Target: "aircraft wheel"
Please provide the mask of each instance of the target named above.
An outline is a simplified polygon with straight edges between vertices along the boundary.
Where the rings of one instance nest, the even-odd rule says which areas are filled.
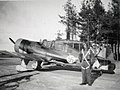
[[[110,63],[112,64],[109,64],[108,69],[108,71],[113,71],[116,67],[114,63]]]
[[[33,65],[32,63],[32,68],[35,70],[40,70],[42,68],[41,65],[42,61],[34,61]]]

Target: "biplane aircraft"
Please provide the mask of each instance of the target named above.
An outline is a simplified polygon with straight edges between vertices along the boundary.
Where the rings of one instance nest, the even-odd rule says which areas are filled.
[[[15,42],[10,38],[9,38],[14,44],[14,49],[16,53],[15,57],[16,56],[19,56],[17,57],[21,58],[21,65],[17,65],[16,68],[17,71],[25,71],[27,70],[26,66],[28,65],[29,61],[34,61],[33,65],[32,63],[32,67],[33,69],[37,69],[40,70],[44,65],[57,64],[55,65],[65,66],[67,64],[74,64],[79,63],[79,57],[78,59],[79,54],[80,46],[81,45],[83,44],[80,42],[76,42],[71,44],[70,42],[66,41],[67,42],[57,41],[50,41],[52,42],[45,40],[44,40],[41,42],[30,41],[25,39],[19,39]],[[105,60],[102,58],[103,59],[98,58],[97,61],[96,60],[93,68],[96,70],[101,70],[109,72],[113,72],[113,71],[115,68],[115,64],[113,63],[109,60]],[[104,68],[100,68],[101,66],[104,67],[102,66],[107,66],[108,68],[104,70]],[[76,48],[78,49],[75,49]]]

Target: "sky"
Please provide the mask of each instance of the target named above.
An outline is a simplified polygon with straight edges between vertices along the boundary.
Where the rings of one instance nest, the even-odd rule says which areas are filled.
[[[39,41],[41,40],[39,39],[55,40],[55,38],[57,37],[57,33],[59,29],[63,33],[63,38],[65,38],[65,29],[66,27],[60,23],[59,24],[60,19],[58,15],[63,15],[64,17],[65,13],[63,7],[65,4],[67,0],[16,0],[7,0],[5,1],[0,1],[0,50],[4,50],[13,51],[14,49],[14,45],[9,41],[9,37],[16,41],[17,39],[22,38],[30,40]],[[82,0],[72,0],[72,2],[77,8],[79,10],[81,3]],[[104,5],[106,6],[106,5],[109,0],[102,0]]]

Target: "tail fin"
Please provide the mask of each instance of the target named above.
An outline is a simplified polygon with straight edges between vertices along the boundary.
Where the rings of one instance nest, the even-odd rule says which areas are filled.
[[[15,43],[13,39],[9,37],[9,39],[14,45]]]

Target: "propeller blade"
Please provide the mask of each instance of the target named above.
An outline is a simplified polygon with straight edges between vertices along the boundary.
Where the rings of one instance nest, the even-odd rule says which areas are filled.
[[[9,38],[12,43],[15,44],[14,40],[11,38]]]

